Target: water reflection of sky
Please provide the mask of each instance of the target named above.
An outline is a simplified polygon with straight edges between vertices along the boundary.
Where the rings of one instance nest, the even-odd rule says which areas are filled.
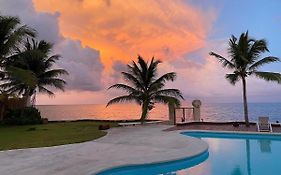
[[[259,140],[239,139],[225,139],[207,138],[203,138],[209,145],[209,158],[202,163],[196,166],[180,171],[179,174],[184,175],[264,175],[279,174],[279,161],[281,154],[281,141],[277,140],[257,139]]]
[[[124,167],[115,172],[110,170],[108,174],[117,175],[136,175],[140,174],[153,175],[159,174],[164,175],[236,175],[275,175],[279,174],[279,161],[281,154],[281,137],[271,136],[275,138],[271,140],[264,136],[254,135],[255,139],[249,139],[249,135],[244,135],[245,138],[241,139],[233,138],[214,138],[201,138],[209,144],[209,154],[201,156],[202,157],[191,161],[189,160],[184,160],[159,164],[144,166],[128,167]],[[223,137],[230,134],[226,134],[218,137]]]

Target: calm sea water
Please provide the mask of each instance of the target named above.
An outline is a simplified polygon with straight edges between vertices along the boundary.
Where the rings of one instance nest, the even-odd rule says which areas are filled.
[[[121,105],[114,105],[106,108],[106,105],[41,105],[37,106],[41,112],[42,116],[49,118],[49,120],[66,120],[89,119],[101,119],[108,120],[131,119],[139,119],[141,111],[139,106],[131,104],[123,104]],[[243,105],[239,103],[229,103],[213,104],[203,104],[201,112],[201,115],[204,121],[234,121],[243,120]],[[258,116],[268,116],[272,122],[281,121],[281,103],[249,103],[249,116],[251,121],[256,121]],[[153,119],[168,120],[168,110],[167,106],[159,105],[150,112],[149,119]]]

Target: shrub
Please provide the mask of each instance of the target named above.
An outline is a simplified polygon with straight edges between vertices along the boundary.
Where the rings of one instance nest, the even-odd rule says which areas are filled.
[[[21,125],[36,124],[40,124],[42,123],[42,119],[40,113],[37,108],[31,107],[26,107],[22,110],[23,109],[17,109],[9,110],[5,116],[3,122],[4,124],[13,125]]]

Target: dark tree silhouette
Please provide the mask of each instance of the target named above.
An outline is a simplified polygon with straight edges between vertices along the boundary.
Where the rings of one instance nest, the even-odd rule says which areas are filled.
[[[108,102],[107,106],[111,105],[115,103],[126,102],[133,101],[142,106],[142,112],[140,120],[143,123],[147,117],[150,110],[154,108],[155,103],[162,103],[166,104],[170,102],[180,106],[180,100],[178,99],[183,99],[182,93],[177,89],[164,89],[165,83],[168,81],[174,81],[176,77],[176,73],[174,72],[167,73],[157,78],[157,72],[158,64],[162,62],[153,58],[151,59],[150,63],[144,61],[144,60],[140,55],[138,58],[138,63],[133,61],[132,64],[127,65],[127,72],[122,72],[123,77],[129,84],[116,84],[108,88],[110,89],[114,88],[116,89],[120,89],[128,93],[127,95],[120,96],[112,99]]]
[[[258,69],[262,66],[274,62],[278,62],[280,58],[269,56],[264,58],[260,58],[262,53],[269,52],[267,47],[267,43],[264,39],[258,40],[253,39],[248,36],[248,32],[241,34],[239,40],[234,36],[232,35],[229,41],[229,45],[228,49],[229,59],[226,58],[214,52],[210,52],[210,55],[216,57],[222,64],[222,66],[228,68],[234,72],[226,75],[225,77],[231,84],[235,85],[238,81],[242,80],[243,90],[244,114],[246,125],[249,126],[248,110],[246,88],[246,78],[253,75],[259,78],[263,79],[267,81],[274,81],[280,83],[281,81],[281,73],[271,72],[259,71]]]

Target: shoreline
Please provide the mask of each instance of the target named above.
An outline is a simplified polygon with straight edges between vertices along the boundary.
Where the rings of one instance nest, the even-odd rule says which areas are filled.
[[[76,120],[50,120],[47,122],[52,123],[67,122],[138,122],[141,121],[136,119],[128,120],[113,120],[97,119],[78,119]],[[167,120],[157,120],[152,119],[150,120],[146,120],[146,122],[153,121],[160,121],[167,122]]]

